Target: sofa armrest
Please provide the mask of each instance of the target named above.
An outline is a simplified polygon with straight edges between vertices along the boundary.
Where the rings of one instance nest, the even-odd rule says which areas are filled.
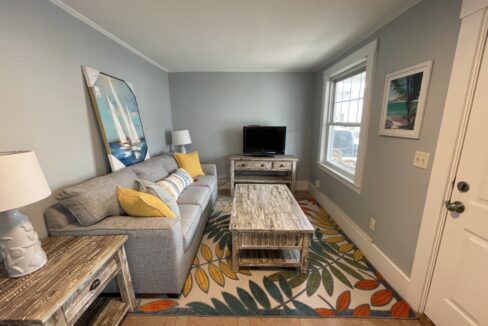
[[[203,171],[206,175],[212,175],[217,176],[217,169],[215,164],[201,164]]]

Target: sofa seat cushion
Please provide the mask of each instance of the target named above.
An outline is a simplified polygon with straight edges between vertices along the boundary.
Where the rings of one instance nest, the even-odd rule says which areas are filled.
[[[117,187],[134,188],[137,176],[133,170],[125,168],[118,171],[86,181],[77,185],[66,188],[57,196],[58,201],[71,212],[81,225],[88,226],[96,223],[108,216],[117,215],[121,215],[125,214],[119,203],[117,196]]]
[[[183,244],[185,252],[189,247],[194,237],[196,231],[198,227],[201,215],[202,210],[199,205],[183,204],[179,205],[182,231],[183,237]]]
[[[205,208],[209,200],[210,196],[210,189],[206,187],[194,186],[193,185],[186,188],[180,195],[177,201],[179,205],[187,204],[196,205],[200,206],[203,210]]]

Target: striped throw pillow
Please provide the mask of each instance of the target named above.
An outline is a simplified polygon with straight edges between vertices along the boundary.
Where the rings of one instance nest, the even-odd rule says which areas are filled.
[[[165,179],[156,183],[159,185],[168,193],[173,197],[175,201],[176,201],[183,190],[190,185],[193,181],[191,176],[183,169],[179,168],[178,170]]]

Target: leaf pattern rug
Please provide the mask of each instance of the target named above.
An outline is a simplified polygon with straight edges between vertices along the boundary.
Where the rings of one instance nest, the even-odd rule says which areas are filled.
[[[241,268],[238,273],[233,273],[231,258],[231,236],[228,230],[232,203],[231,197],[219,197],[207,224],[201,244],[185,283],[182,295],[177,299],[169,298],[165,295],[143,295],[138,298],[137,314],[184,315],[243,315],[276,316],[361,317],[417,318],[415,314],[409,306],[365,258],[360,250],[346,237],[324,209],[318,206],[317,202],[312,199],[298,200],[300,206],[316,229],[310,247],[307,273],[301,274],[294,268],[276,268],[272,269],[256,268]]]

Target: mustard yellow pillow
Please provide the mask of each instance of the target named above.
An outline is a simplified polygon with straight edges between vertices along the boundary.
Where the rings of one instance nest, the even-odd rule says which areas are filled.
[[[154,195],[137,191],[132,189],[119,187],[118,190],[118,198],[121,206],[128,215],[136,217],[159,217],[164,216],[173,218],[175,215],[173,211],[162,201]]]
[[[175,153],[175,158],[177,162],[179,168],[183,168],[192,178],[205,175],[202,169],[198,153],[199,152],[195,151],[190,153]]]

